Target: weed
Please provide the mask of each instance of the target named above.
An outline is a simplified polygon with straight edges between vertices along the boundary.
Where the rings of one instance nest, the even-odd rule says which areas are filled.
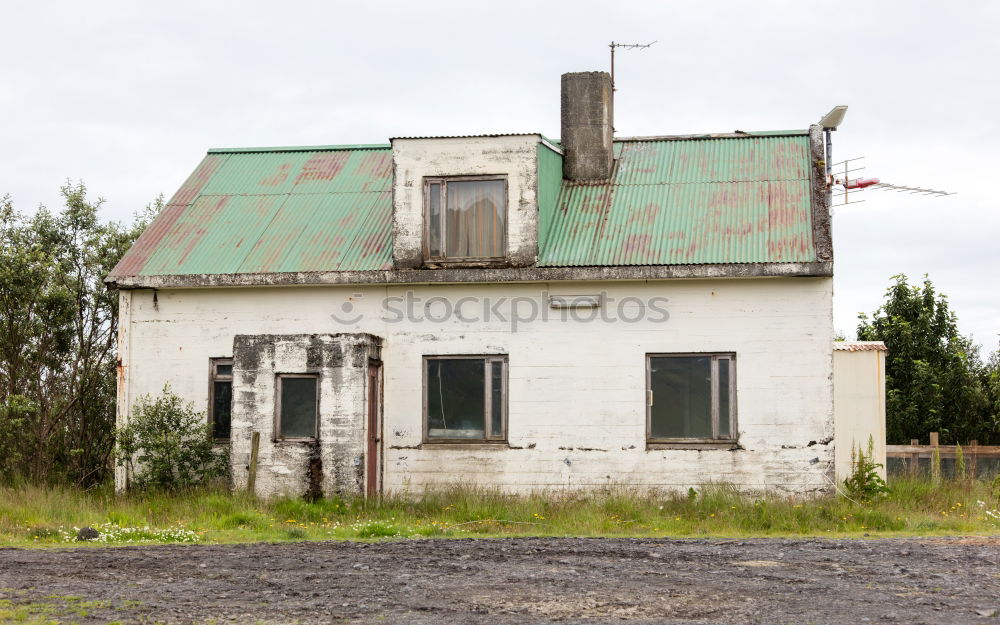
[[[823,536],[871,533],[996,533],[1000,519],[1000,479],[994,493],[990,483],[980,480],[944,480],[939,486],[926,479],[895,478],[876,497],[846,497],[827,494],[793,496],[771,491],[749,491],[725,484],[701,485],[691,497],[687,489],[671,491],[611,486],[584,492],[542,491],[516,495],[493,489],[448,488],[430,489],[420,495],[389,495],[377,498],[333,498],[307,502],[297,499],[261,500],[209,488],[117,495],[111,490],[79,491],[63,487],[24,486],[0,489],[0,544],[33,545],[53,544],[78,545],[75,527],[90,526],[100,533],[98,544],[178,542],[242,542],[284,540],[372,540],[413,537],[514,536]]]
[[[955,479],[960,480],[964,480],[966,477],[966,463],[964,457],[964,453],[960,444],[956,445],[955,464]]]
[[[221,518],[218,525],[222,528],[226,529],[245,528],[260,530],[265,529],[269,524],[268,519],[259,513],[253,512],[239,511]]]
[[[58,528],[49,526],[33,526],[35,527],[30,527],[26,533],[29,538],[36,541],[41,540],[58,540],[60,537],[60,533]]]
[[[855,449],[852,445],[851,456],[851,474],[844,480],[844,485],[849,495],[864,502],[868,502],[878,496],[883,495],[889,491],[887,484],[877,471],[884,465],[874,462],[874,440],[869,436],[867,452],[859,447]]]
[[[394,537],[400,535],[400,530],[388,523],[375,521],[362,524],[356,531],[357,538],[367,538]]]

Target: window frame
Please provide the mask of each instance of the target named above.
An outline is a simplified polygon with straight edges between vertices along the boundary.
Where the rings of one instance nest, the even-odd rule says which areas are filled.
[[[209,359],[210,363],[210,367],[208,379],[208,401],[207,420],[208,424],[212,429],[212,439],[219,442],[225,442],[231,440],[232,432],[232,390],[234,383],[234,377],[233,373],[227,374],[218,374],[218,365],[225,365],[234,366],[234,359],[231,357],[214,357]],[[220,437],[215,435],[215,382],[229,382],[231,390],[230,394],[230,436],[226,437]]]
[[[423,190],[423,255],[426,263],[436,264],[503,263],[507,257],[509,217],[509,182],[506,174],[485,175],[430,176],[424,177]],[[501,252],[500,256],[482,257],[450,257],[446,255],[446,247],[447,235],[446,231],[447,215],[447,182],[490,181],[500,180],[504,182],[503,230],[501,244]],[[433,257],[430,252],[430,188],[432,184],[441,184],[441,209],[440,213],[441,255]]]
[[[314,373],[276,373],[275,378],[275,410],[273,428],[274,435],[272,440],[276,442],[314,441],[319,440],[320,412],[320,391],[321,375]],[[281,411],[282,389],[283,385],[282,380],[287,378],[311,378],[316,380],[314,404],[315,408],[314,431],[312,436],[300,437],[283,436],[281,428]]]
[[[442,354],[438,355],[423,355],[421,364],[422,376],[422,444],[439,445],[486,444],[490,445],[507,444],[509,389],[509,358],[507,354]],[[459,360],[483,360],[484,386],[484,438],[432,438],[429,433],[428,396],[428,362],[435,360]],[[501,418],[501,433],[498,437],[491,435],[493,421],[491,395],[492,389],[492,376],[488,370],[493,362],[502,362]]]
[[[646,380],[645,402],[646,408],[646,440],[648,448],[704,448],[722,447],[731,448],[738,443],[736,387],[736,352],[688,352],[686,353],[647,353],[645,358]],[[712,438],[704,438],[652,437],[652,411],[655,400],[652,389],[652,358],[710,357]],[[718,362],[723,359],[729,361],[729,437],[719,437],[719,409],[720,397],[719,393]]]

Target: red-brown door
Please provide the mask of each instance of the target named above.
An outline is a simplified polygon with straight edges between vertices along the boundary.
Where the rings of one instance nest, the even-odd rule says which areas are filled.
[[[371,361],[368,367],[368,407],[365,488],[366,496],[376,496],[380,491],[380,485],[381,433],[382,428],[381,419],[381,362]]]

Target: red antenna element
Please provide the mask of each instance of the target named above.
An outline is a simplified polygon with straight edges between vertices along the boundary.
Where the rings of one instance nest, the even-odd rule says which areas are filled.
[[[877,178],[871,178],[869,179],[860,179],[848,180],[843,183],[844,187],[848,189],[863,189],[875,185],[880,184],[880,180]]]

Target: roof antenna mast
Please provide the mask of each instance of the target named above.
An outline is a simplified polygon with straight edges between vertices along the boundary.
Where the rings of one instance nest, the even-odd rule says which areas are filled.
[[[865,157],[848,158],[838,163],[831,163],[832,157],[831,131],[836,131],[843,121],[848,107],[842,105],[835,107],[817,123],[824,130],[826,145],[826,156],[827,188],[832,207],[832,198],[841,198],[841,203],[835,206],[840,206],[866,201],[864,200],[851,200],[851,191],[858,192],[868,188],[879,190],[886,190],[926,196],[948,196],[956,193],[942,190],[904,185],[892,184],[883,182],[878,178],[851,178],[849,174],[865,169],[864,166],[854,166]],[[834,175],[832,168],[838,165],[844,165],[843,177],[839,178]]]
[[[630,49],[646,49],[658,42],[654,41],[646,44],[626,44],[613,42],[609,43],[611,62],[611,73],[610,71],[613,92],[615,89],[615,48]]]

